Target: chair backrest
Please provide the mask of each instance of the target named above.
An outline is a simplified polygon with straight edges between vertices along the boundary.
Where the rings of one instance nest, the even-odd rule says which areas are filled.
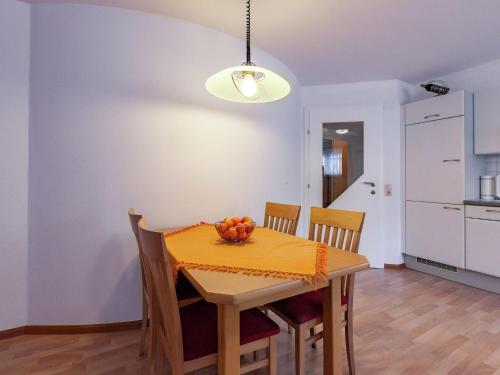
[[[300,214],[301,206],[299,205],[280,204],[280,203],[267,202],[266,205],[265,210],[264,227],[277,231],[289,234],[295,235],[297,230],[297,226]]]
[[[144,262],[144,258],[139,233],[139,229],[138,224],[141,219],[143,219],[143,215],[136,214],[134,209],[130,208],[128,211],[128,214],[133,233],[134,233],[136,240],[138,246],[139,256],[141,267],[142,283],[143,289],[147,290],[147,281],[145,277]]]
[[[365,213],[361,212],[332,209],[325,208],[311,207],[309,234],[309,240],[325,243],[329,246],[348,251],[357,253],[358,251],[360,238],[364,221]]]
[[[364,221],[365,213],[361,212],[332,209],[325,208],[311,207],[309,234],[309,240],[325,243],[329,246],[356,253],[358,252],[360,239]],[[342,288],[341,293],[348,298],[348,309],[352,310],[352,291],[354,287],[354,274],[342,278]]]
[[[169,362],[173,374],[183,374],[183,344],[179,309],[170,259],[168,255],[165,239],[165,233],[146,229],[143,218],[138,223],[141,242],[144,255],[146,276],[149,287],[149,294],[151,303],[152,329],[157,340],[159,340],[158,344],[162,346]]]
[[[137,214],[135,212],[134,208],[130,208],[128,211],[128,214],[132,230],[136,238],[139,250],[141,248],[141,244],[139,234],[138,222],[143,218],[143,215]]]

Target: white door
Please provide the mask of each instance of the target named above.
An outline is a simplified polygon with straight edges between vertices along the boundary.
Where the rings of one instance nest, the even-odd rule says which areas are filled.
[[[443,203],[462,204],[465,197],[464,122],[463,116],[454,118],[406,126],[406,200],[413,201]]]
[[[468,218],[466,221],[466,268],[475,271],[495,276],[500,278],[500,252],[499,248],[500,240],[500,221],[481,220]]]
[[[465,236],[464,219],[464,205],[459,205],[406,201],[406,254],[427,259],[454,266],[464,268],[465,254],[465,247],[464,240]]]
[[[364,173],[328,207],[349,210],[362,211],[366,213],[365,221],[360,244],[359,252],[368,258],[372,267],[382,268],[384,264],[384,253],[381,245],[382,241],[382,232],[381,207],[383,190],[381,186],[382,141],[382,111],[380,106],[352,106],[347,107],[337,107],[326,109],[311,109],[306,112],[306,129],[309,133],[306,139],[305,184],[304,223],[309,223],[310,206],[323,207],[323,124],[328,123],[355,122],[363,122],[364,130]],[[309,225],[303,225],[305,236]],[[364,183],[374,183],[374,187]]]

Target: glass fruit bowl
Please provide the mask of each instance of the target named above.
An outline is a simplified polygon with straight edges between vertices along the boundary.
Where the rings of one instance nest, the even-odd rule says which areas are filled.
[[[219,235],[224,241],[233,242],[243,242],[249,239],[256,226],[256,224],[251,218],[245,217],[243,219],[237,218],[227,218],[222,221],[215,222],[215,227]]]

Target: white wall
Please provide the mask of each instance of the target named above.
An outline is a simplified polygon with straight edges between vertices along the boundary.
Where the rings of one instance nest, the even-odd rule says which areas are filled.
[[[500,58],[499,60],[495,60],[488,63],[476,66],[469,69],[457,72],[437,78],[438,79],[443,80],[448,83],[448,84],[453,91],[460,90],[464,90],[472,92],[493,88],[500,87]]]
[[[400,119],[400,104],[406,102],[410,96],[412,87],[400,81],[378,81],[349,84],[303,87],[301,91],[302,95],[302,103],[305,109],[310,111],[349,106],[359,106],[360,110],[370,107],[378,107],[382,115],[380,120],[382,152],[380,163],[382,167],[379,179],[382,183],[376,188],[380,201],[380,229],[382,236],[379,250],[382,254],[383,263],[398,264],[402,262],[401,254],[403,238],[403,167],[402,163],[404,151],[403,132]],[[384,184],[391,184],[393,189],[391,197],[383,196],[383,188]],[[382,262],[375,261],[375,266],[383,266]]]
[[[27,320],[27,304],[28,292],[27,281],[28,251],[27,244],[28,222],[28,138],[29,116],[29,84],[30,10],[28,5],[14,0],[2,0],[0,4],[0,172],[1,176],[0,191],[0,205],[2,213],[0,221],[0,330],[25,325]]]
[[[446,82],[452,91],[466,90],[467,91],[472,92],[490,89],[500,87],[500,58],[487,63],[475,66],[465,70],[452,73],[438,77],[431,77],[426,81],[433,80],[442,80]],[[414,85],[412,91],[412,100],[417,100],[419,99],[433,96],[434,94],[427,92],[418,85]]]
[[[197,25],[170,18],[104,7],[59,4],[55,5],[34,5],[32,9],[32,77],[30,141],[30,212],[29,319],[31,324],[108,322],[138,319],[140,315],[140,278],[136,248],[127,219],[127,208],[134,207],[145,214],[153,226],[179,226],[235,214],[250,214],[262,221],[264,201],[300,202],[300,108],[297,81],[287,67],[264,52],[254,50],[254,61],[279,72],[291,80],[294,94],[282,102],[260,105],[246,105],[227,103],[211,96],[204,88],[204,82],[209,75],[232,64],[237,66],[244,58],[244,45],[242,41]]]

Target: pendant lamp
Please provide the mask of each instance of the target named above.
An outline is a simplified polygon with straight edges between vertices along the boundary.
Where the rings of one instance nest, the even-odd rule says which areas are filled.
[[[212,75],[206,82],[206,89],[213,95],[217,97],[231,102],[248,103],[262,103],[271,102],[285,98],[291,92],[291,87],[287,80],[272,71],[255,65],[251,60],[251,49],[250,45],[251,27],[251,9],[250,0],[247,0],[246,35],[246,61],[239,66],[230,67]]]

